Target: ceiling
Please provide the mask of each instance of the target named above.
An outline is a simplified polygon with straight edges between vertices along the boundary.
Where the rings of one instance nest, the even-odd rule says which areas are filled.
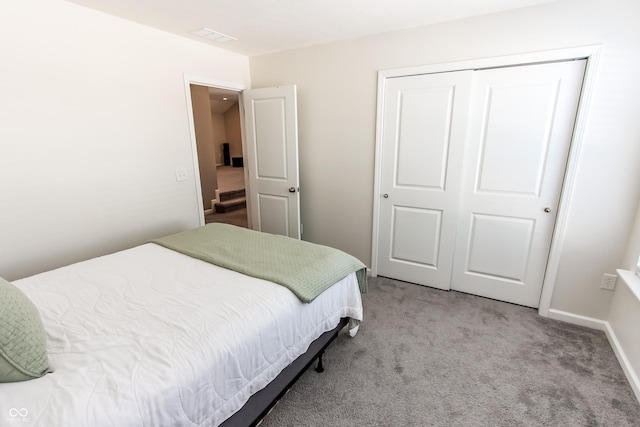
[[[243,55],[252,56],[415,27],[547,3],[559,0],[66,0],[72,3],[78,4],[142,24],[223,48]],[[206,28],[236,39],[224,42],[214,41],[191,33]]]
[[[213,113],[222,114],[226,112],[233,105],[238,102],[239,94],[240,93],[232,91],[214,87],[208,87],[210,97],[211,109]]]

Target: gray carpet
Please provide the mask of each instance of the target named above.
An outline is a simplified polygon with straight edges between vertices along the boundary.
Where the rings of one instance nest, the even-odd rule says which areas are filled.
[[[248,228],[247,209],[245,206],[245,208],[234,210],[230,212],[224,213],[216,213],[215,211],[209,214],[205,214],[205,224],[217,222],[220,223],[225,223],[234,225],[246,228]]]
[[[263,421],[260,427],[313,426],[333,427],[350,426],[640,426],[640,407],[603,332],[540,317],[536,310],[455,292],[448,292],[378,277],[370,280],[370,291],[363,296],[365,319],[357,336],[350,339],[343,331],[325,353],[325,372],[321,375],[309,369]]]

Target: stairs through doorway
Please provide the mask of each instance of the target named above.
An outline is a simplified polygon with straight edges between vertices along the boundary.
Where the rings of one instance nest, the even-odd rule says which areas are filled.
[[[225,213],[240,209],[246,208],[246,195],[245,190],[243,187],[242,189],[220,192],[219,195],[220,200],[214,204],[214,208],[217,213]]]

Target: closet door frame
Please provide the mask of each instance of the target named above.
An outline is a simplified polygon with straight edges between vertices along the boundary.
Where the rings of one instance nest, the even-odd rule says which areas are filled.
[[[485,58],[413,67],[378,71],[375,161],[371,272],[372,277],[377,277],[380,216],[382,165],[382,145],[384,98],[387,80],[391,78],[421,74],[427,74],[457,71],[472,70],[582,59],[586,59],[586,66],[582,91],[577,112],[573,137],[571,141],[564,182],[562,188],[558,212],[538,309],[540,315],[548,317],[567,225],[568,208],[573,196],[573,188],[578,165],[591,95],[602,45],[587,46],[489,58]]]

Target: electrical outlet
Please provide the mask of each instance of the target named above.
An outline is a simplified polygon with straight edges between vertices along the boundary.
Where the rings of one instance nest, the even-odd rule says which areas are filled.
[[[188,180],[188,177],[186,169],[182,168],[176,168],[175,173],[177,182],[180,182]]]
[[[614,290],[616,285],[617,275],[609,274],[603,274],[603,275],[600,287],[603,289],[610,290]]]

